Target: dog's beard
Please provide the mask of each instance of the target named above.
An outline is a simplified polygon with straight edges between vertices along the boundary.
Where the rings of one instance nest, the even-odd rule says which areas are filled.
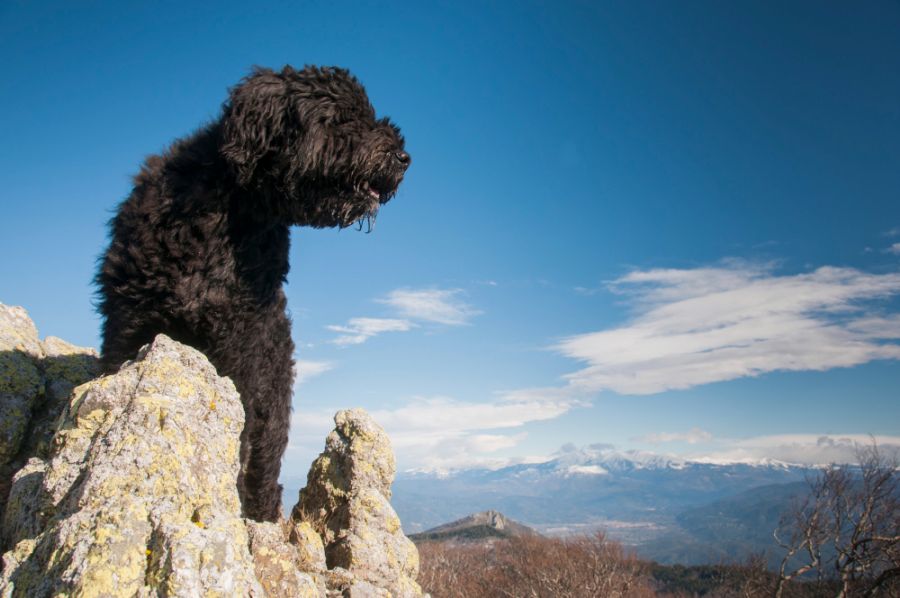
[[[345,228],[357,225],[361,230],[365,228],[367,232],[373,229],[380,207],[389,200],[393,193],[376,195],[351,189],[340,190],[332,188],[327,190],[318,190],[312,193],[301,193],[297,195],[297,201],[287,218],[292,225],[311,226],[317,228],[327,228],[332,227]]]
[[[363,183],[356,186],[354,190],[356,196],[362,200],[362,213],[359,215],[352,213],[347,215],[349,219],[349,224],[346,220],[342,228],[351,224],[356,224],[361,231],[365,224],[367,234],[373,230],[379,210],[385,204],[393,197],[396,191],[396,185],[391,185],[388,191],[379,190],[385,188],[385,183],[371,183],[365,180]]]
[[[348,204],[340,219],[340,227],[344,228],[356,224],[361,231],[365,223],[367,233],[373,231],[378,213],[382,203],[379,195],[373,195],[367,192],[365,196],[369,201],[354,205]]]
[[[290,212],[284,215],[291,224],[311,226],[318,228],[334,227],[345,228],[356,225],[369,231],[373,230],[380,207],[392,199],[403,177],[401,172],[394,172],[389,169],[356,169],[356,174],[349,179],[316,176],[298,169],[289,169],[286,177],[287,185],[282,192],[284,197],[294,198],[284,206]]]

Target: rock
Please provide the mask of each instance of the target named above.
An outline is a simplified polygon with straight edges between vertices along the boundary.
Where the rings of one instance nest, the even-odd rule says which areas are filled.
[[[17,307],[10,307],[0,304],[0,465],[6,465],[17,455],[21,447],[34,405],[43,397],[44,381],[38,365],[44,354],[36,328],[23,308]]]
[[[44,523],[37,498],[39,495],[46,471],[46,463],[38,458],[31,458],[14,476],[0,527],[5,545],[14,546],[22,540],[35,538],[40,532]]]
[[[73,388],[97,376],[100,370],[98,356],[94,350],[75,346],[53,337],[40,341],[36,327],[23,308],[0,305],[0,513],[4,510],[13,474],[24,466],[30,457],[46,455],[55,426]],[[2,546],[9,547],[4,536]]]
[[[308,522],[324,541],[327,565],[330,570],[343,569],[349,573],[349,577],[332,574],[329,587],[343,590],[345,596],[391,596],[395,598],[420,597],[423,593],[415,581],[418,570],[418,553],[416,547],[402,532],[400,521],[389,502],[391,485],[395,474],[395,462],[388,437],[366,412],[360,409],[339,411],[335,418],[336,427],[328,436],[325,449],[312,465],[306,486],[300,493],[300,499],[292,514],[293,520]]]
[[[320,570],[312,571],[306,568],[301,552],[313,552],[318,547],[320,560],[324,565],[324,552],[321,541],[318,536],[308,545],[301,545],[303,551],[299,550],[297,545],[285,543],[285,534],[281,524],[266,522],[247,521],[250,541],[250,549],[253,556],[255,572],[267,596],[311,598],[325,595],[326,590],[325,586],[324,567]]]
[[[308,522],[292,521],[289,539],[291,543],[297,546],[299,565],[302,570],[311,572],[322,573],[327,570],[324,546],[321,538]]]
[[[17,350],[29,355],[43,356],[43,349],[39,340],[37,328],[23,307],[9,306],[0,303],[0,350]]]
[[[99,596],[140,595],[265,595],[256,575],[236,488],[240,434],[244,419],[242,404],[230,380],[219,377],[203,355],[161,335],[118,373],[75,388],[44,470],[34,458],[26,475],[16,476],[5,520],[7,531],[17,542],[3,572],[0,588],[2,595],[45,596],[72,594]],[[38,515],[20,505],[36,505]],[[30,539],[36,526],[42,531]]]
[[[395,471],[394,458],[384,432],[360,409],[336,414],[337,429],[328,436],[326,452],[315,462],[295,513],[313,512],[313,517],[267,524],[242,519],[236,484],[244,410],[231,380],[219,377],[204,355],[161,334],[115,374],[99,378],[96,353],[48,336],[43,342],[24,310],[0,305],[0,470],[4,502],[0,530],[3,546],[0,597],[99,596],[202,596],[396,598],[423,596],[415,580],[418,564],[416,547],[401,533],[400,522],[388,501]]]

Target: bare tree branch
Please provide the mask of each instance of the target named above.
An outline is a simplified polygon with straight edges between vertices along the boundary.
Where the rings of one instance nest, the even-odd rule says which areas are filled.
[[[808,480],[809,490],[806,496],[800,498],[773,534],[776,542],[785,551],[773,596],[781,597],[788,582],[815,571],[819,580],[835,579],[840,583],[839,598],[848,598],[857,596],[900,595],[900,478],[897,455],[885,455],[873,439],[870,445],[857,447],[858,465],[830,466]]]

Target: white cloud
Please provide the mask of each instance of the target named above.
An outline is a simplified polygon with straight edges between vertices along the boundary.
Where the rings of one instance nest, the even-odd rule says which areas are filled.
[[[871,445],[873,437],[865,434],[832,434],[828,435],[806,434],[787,434],[756,437],[728,442],[721,450],[692,457],[696,461],[711,463],[755,463],[768,460],[807,465],[825,465],[833,463],[853,463],[857,461],[857,448]],[[881,435],[874,438],[883,454],[890,455],[900,451],[900,436]]]
[[[295,386],[302,384],[312,378],[332,369],[334,366],[331,362],[323,361],[301,360],[296,360],[294,366]]]
[[[900,316],[865,312],[872,301],[900,295],[900,274],[870,274],[851,268],[823,267],[809,273],[777,276],[772,265],[754,265],[741,262],[726,262],[717,267],[692,269],[661,269],[635,271],[613,282],[611,288],[630,301],[636,315],[622,327],[568,337],[554,347],[565,355],[586,363],[586,367],[567,376],[570,389],[585,392],[611,390],[624,394],[649,394],[776,371],[824,370],[837,367],[849,367],[877,359],[900,359],[900,346],[889,341],[900,338]]]
[[[644,442],[652,444],[656,444],[674,442],[682,442],[690,444],[695,444],[712,441],[713,435],[709,432],[696,427],[686,432],[663,432],[650,434],[633,439],[639,442]]]
[[[398,409],[374,411],[372,416],[386,428],[400,455],[406,456],[404,467],[435,471],[443,471],[472,467],[499,467],[512,463],[509,458],[489,455],[498,451],[514,448],[526,437],[525,433],[502,433],[497,430],[515,430],[533,422],[554,419],[585,403],[561,396],[540,396],[534,392],[531,396],[516,398],[508,395],[494,401],[482,403],[470,402],[443,397],[421,398],[409,402]]]
[[[398,409],[373,411],[371,415],[385,427],[401,433],[405,436],[422,435],[422,439],[435,438],[439,435],[456,436],[476,430],[520,427],[528,422],[556,418],[580,403],[570,400],[532,398],[525,400],[500,400],[482,403],[462,401],[444,397],[416,398]]]
[[[362,317],[350,319],[346,325],[330,325],[326,328],[342,334],[329,342],[340,346],[362,344],[367,340],[379,334],[387,332],[400,332],[409,330],[416,325],[408,320],[380,318],[369,318]]]
[[[328,433],[334,428],[334,410],[312,410],[304,408],[303,400],[297,403],[295,398],[294,410],[291,415],[291,425],[289,433],[289,441],[282,467],[282,474],[285,478],[304,479],[314,458],[323,450]]]
[[[455,326],[467,324],[469,320],[480,312],[460,299],[462,289],[397,289],[377,301],[391,306],[398,311],[401,316],[409,319]]]
[[[313,442],[320,450],[328,433],[335,425],[333,420],[336,410],[309,410],[303,409],[302,404],[291,413],[291,424],[290,431],[292,444],[296,444],[296,440],[301,438],[306,441]]]
[[[383,298],[375,300],[393,308],[401,318],[380,318],[360,317],[350,319],[346,325],[328,325],[327,329],[343,334],[328,342],[341,346],[361,344],[374,336],[386,332],[402,332],[411,330],[421,323],[434,323],[452,326],[466,325],[472,317],[482,313],[459,299],[464,292],[460,289],[396,289]]]
[[[572,289],[578,294],[586,296],[593,296],[601,292],[603,290],[599,288],[590,288],[581,286],[577,286]]]
[[[589,475],[593,476],[600,475],[607,475],[610,473],[605,469],[598,465],[573,465],[566,468],[567,475]]]
[[[900,255],[900,243],[895,243],[885,250],[885,251],[896,255]]]
[[[525,400],[509,400],[504,398],[484,403],[464,401],[446,397],[413,398],[395,409],[370,410],[370,414],[388,433],[401,468],[439,472],[474,467],[496,468],[528,459],[524,458],[513,459],[495,454],[517,447],[528,435],[521,429],[529,423],[554,419],[583,404],[572,399],[544,398],[535,397]],[[294,413],[291,430],[291,446],[298,451],[304,449],[310,454],[314,447],[306,447],[304,442],[314,441],[317,447],[333,425],[330,412]]]

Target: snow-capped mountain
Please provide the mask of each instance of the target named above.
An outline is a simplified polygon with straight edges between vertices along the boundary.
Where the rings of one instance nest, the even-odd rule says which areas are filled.
[[[535,475],[605,475],[643,470],[682,470],[694,467],[705,468],[739,468],[746,467],[781,470],[809,470],[808,466],[788,463],[771,458],[732,460],[706,458],[688,459],[672,455],[636,450],[618,450],[608,445],[592,445],[587,447],[562,449],[547,461],[523,463],[497,468],[429,469],[412,469],[401,472],[400,476],[407,479],[436,478],[444,479],[462,476],[475,475],[490,476],[491,472],[520,476]]]
[[[641,451],[618,451],[602,444],[590,447],[564,449],[545,462],[517,464],[493,470],[475,469],[446,472],[403,472],[394,484],[394,504],[408,533],[424,530],[478,511],[494,509],[545,533],[575,533],[600,529],[649,557],[661,560],[702,561],[709,558],[742,557],[742,551],[761,550],[759,543],[731,542],[726,552],[715,552],[715,539],[692,540],[690,525],[701,519],[706,527],[715,526],[716,513],[705,513],[706,507],[749,493],[740,504],[750,513],[754,501],[776,501],[763,511],[777,520],[781,502],[787,508],[790,496],[797,492],[810,469],[772,460],[736,463],[695,461]],[[770,539],[775,520],[752,524],[761,529],[760,542]],[[704,555],[680,552],[694,544]],[[751,492],[763,486],[772,488],[767,492]],[[659,553],[661,545],[677,552]],[[732,521],[728,529],[737,529]]]
[[[393,503],[407,533],[419,532],[480,511],[495,510],[547,534],[587,533],[602,528],[608,535],[636,549],[641,556],[665,562],[699,563],[741,558],[771,548],[772,532],[781,513],[790,505],[791,498],[802,492],[811,468],[770,459],[737,462],[686,459],[642,451],[619,451],[608,445],[594,445],[582,448],[565,447],[548,460],[537,463],[521,463],[497,469],[470,469],[450,471],[408,471],[400,473],[393,487]],[[291,504],[304,480],[285,483],[285,504]]]

